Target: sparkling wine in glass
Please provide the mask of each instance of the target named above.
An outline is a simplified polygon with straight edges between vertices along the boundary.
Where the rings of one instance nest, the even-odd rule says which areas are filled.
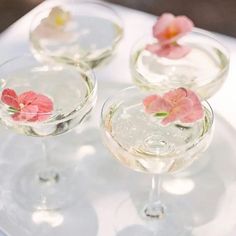
[[[25,95],[24,102],[19,105],[19,110],[12,107],[1,101],[0,106],[0,115],[2,124],[17,133],[29,136],[38,137],[42,144],[42,158],[35,162],[31,162],[22,168],[15,176],[13,180],[13,188],[12,192],[14,199],[24,207],[30,209],[38,209],[53,210],[68,206],[72,202],[76,200],[76,194],[72,195],[72,189],[76,186],[72,177],[73,172],[58,162],[52,162],[48,155],[47,147],[50,137],[62,134],[72,129],[76,126],[82,123],[94,107],[96,100],[96,80],[91,70],[86,66],[81,64],[76,66],[61,64],[48,65],[37,61],[30,55],[13,59],[7,62],[0,67],[1,83],[1,91],[3,97],[3,91],[9,89],[14,90],[22,102],[22,94],[40,94],[50,99],[53,104],[53,109],[49,114],[37,111],[37,106],[34,105],[36,98],[30,98]],[[29,144],[24,148],[31,148]],[[41,108],[45,105],[41,103]]]
[[[137,199],[132,200],[128,199],[120,204],[115,215],[116,220],[115,225],[120,230],[125,226],[123,225],[126,214],[129,215],[129,209],[136,208],[136,214],[133,213],[132,220],[134,225],[153,223],[155,227],[153,235],[181,235],[177,226],[182,227],[184,223],[184,219],[180,224],[180,218],[184,217],[180,209],[173,211],[169,202],[164,199],[160,200],[161,176],[164,174],[171,174],[186,168],[194,162],[207,148],[211,141],[213,130],[213,113],[211,108],[207,102],[202,102],[205,117],[193,123],[188,123],[174,122],[164,127],[158,118],[146,113],[142,101],[148,94],[148,92],[141,91],[137,88],[132,87],[123,90],[105,102],[102,111],[102,133],[105,144],[112,153],[114,157],[120,161],[123,165],[135,171],[153,175],[149,199],[145,202],[140,201],[141,197],[137,196]],[[129,205],[134,203],[134,207]]]
[[[115,11],[103,3],[89,2],[62,4],[39,12],[34,18],[31,24],[30,35],[31,48],[35,56],[41,60],[52,61],[67,63],[86,62],[91,68],[96,67],[111,57],[115,50],[123,35],[123,28],[121,20]]]
[[[225,47],[216,39],[214,35],[206,31],[198,29],[194,29],[193,31],[182,37],[179,41],[180,45],[184,45],[190,47],[191,51],[184,57],[177,59],[170,59],[158,56],[146,50],[146,45],[154,43],[155,39],[147,36],[147,37],[140,38],[133,48],[130,57],[130,67],[133,79],[136,85],[144,89],[157,91],[158,92],[164,92],[177,87],[185,87],[194,91],[203,99],[211,98],[222,86],[227,76],[229,68],[229,54]]]

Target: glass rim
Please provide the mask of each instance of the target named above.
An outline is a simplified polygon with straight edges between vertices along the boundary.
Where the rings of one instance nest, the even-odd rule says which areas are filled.
[[[195,27],[194,26],[193,30],[186,34],[179,39],[188,37],[188,35],[193,34],[198,34],[208,38],[212,40],[218,44],[221,45],[222,49],[223,47],[226,53],[227,59],[230,59],[230,52],[228,48],[218,39],[217,35],[213,34],[215,33],[201,28]],[[138,38],[136,39],[131,48],[131,52],[135,51],[134,50],[140,42],[141,41],[145,39],[155,39],[152,34],[153,33],[149,34],[147,32],[143,34]]]
[[[116,10],[109,5],[104,2],[88,0],[88,1],[83,0],[78,2],[60,2],[62,3],[56,2],[51,4],[47,4],[43,7],[37,9],[31,20],[29,29],[28,34],[30,45],[31,52],[41,60],[50,63],[55,63],[53,62],[70,64],[76,63],[79,61],[81,62],[88,63],[88,64],[100,59],[103,55],[100,51],[106,49],[106,47],[101,47],[98,51],[98,55],[94,57],[87,57],[87,53],[84,55],[73,56],[69,55],[65,55],[63,56],[55,54],[53,51],[43,50],[44,47],[39,46],[41,47],[37,50],[32,40],[35,36],[35,29],[39,26],[41,21],[47,17],[52,9],[52,8],[56,7],[60,7],[66,10],[70,11],[71,8],[73,12],[71,15],[78,16],[83,15],[83,11],[79,11],[79,6],[86,6],[87,8],[92,6],[96,11],[96,7],[101,7],[105,13],[97,17],[101,19],[106,19],[114,24],[119,28],[119,32],[113,40],[107,49],[110,53],[117,44],[121,41],[124,36],[124,24],[123,20]],[[88,14],[84,14],[84,16],[93,16],[93,12]],[[57,39],[49,39],[49,41],[56,42],[57,42]],[[40,36],[36,35],[36,39],[40,41]],[[64,44],[70,47],[70,43],[67,42]],[[72,44],[75,45],[78,39]],[[78,7],[78,11],[74,10]],[[91,65],[92,68],[97,67]],[[76,33],[72,31],[71,33]]]
[[[82,4],[80,5],[85,4],[83,5],[92,4],[99,5],[110,10],[116,17],[119,21],[121,27],[124,31],[124,22],[122,18],[119,14],[111,5],[112,4],[108,4],[105,2],[98,1],[94,0],[90,0],[86,1],[87,0],[83,0],[78,3],[74,3],[79,5]]]
[[[26,59],[26,60],[31,58],[39,65],[31,65],[30,68],[34,68],[38,66],[48,66],[48,67],[52,66],[52,67],[56,66],[63,67],[63,66],[72,68],[75,70],[80,69],[77,71],[81,74],[86,73],[87,70],[88,71],[93,82],[93,85],[90,92],[87,97],[83,102],[78,104],[73,111],[69,111],[71,112],[65,117],[58,121],[69,120],[71,117],[70,113],[72,113],[75,111],[76,114],[84,107],[89,99],[95,95],[97,88],[97,79],[93,70],[86,63],[82,62],[80,64],[76,63],[74,64],[76,65],[69,64],[65,64],[57,63],[49,64],[42,62],[38,61],[32,54],[26,53],[25,54],[19,55],[15,57],[11,58],[0,64],[0,76],[1,74],[1,69],[13,62],[15,62],[18,60]],[[26,124],[33,123],[41,123],[39,124],[46,123],[52,123],[56,122],[53,119],[58,115],[61,110],[62,109],[56,109],[51,112],[40,112],[36,113],[37,115],[42,116],[46,115],[51,116],[47,119],[39,122],[31,121],[13,121],[15,122],[23,124],[24,123],[28,123]],[[7,110],[10,106],[7,105],[0,101],[0,109],[5,112],[10,116],[8,111]],[[17,112],[15,113],[20,112],[20,114],[26,115],[35,114],[35,112],[27,112],[15,111]],[[1,87],[0,92],[2,93],[3,90],[8,88],[8,87],[4,85],[2,86]],[[86,67],[86,72],[81,68]],[[50,98],[50,95],[46,97]],[[78,111],[75,110],[78,109]]]
[[[223,53],[227,60],[227,63],[225,63],[224,67],[220,68],[216,75],[212,76],[209,77],[211,82],[213,81],[217,81],[220,76],[225,74],[229,70],[230,64],[230,53],[228,48],[223,44],[221,42],[212,32],[202,29],[194,27],[194,29],[189,33],[182,37],[188,37],[188,34],[198,34],[211,40],[212,40],[222,47],[224,51],[223,52]],[[129,61],[131,67],[134,67],[134,65],[136,62],[137,58],[132,55],[136,55],[135,53],[139,52],[143,47],[137,45],[139,45],[143,41],[146,39],[147,42],[149,38],[154,40],[156,39],[150,34],[145,33],[135,41],[130,50]],[[204,85],[209,83],[210,82],[204,84]]]
[[[34,14],[32,18],[30,23],[29,32],[31,32],[33,27],[32,27],[34,23],[35,19],[37,19],[38,16],[43,13],[46,12],[50,11],[52,8],[57,7],[61,7],[66,6],[70,7],[82,5],[87,5],[92,4],[101,6],[105,8],[111,12],[115,16],[118,21],[120,27],[124,30],[124,21],[114,8],[104,2],[90,0],[86,1],[87,0],[83,0],[79,2],[66,2],[62,3],[57,2],[50,4],[49,4],[38,9],[37,10]]]
[[[202,140],[204,140],[205,136],[210,132],[212,131],[215,121],[215,117],[214,112],[210,104],[207,100],[201,100],[201,104],[210,112],[210,122],[211,120],[208,130],[208,132],[205,132],[203,136],[201,136],[198,140],[194,140],[194,141],[186,145],[181,145],[179,151],[180,149],[180,153],[166,156],[159,157],[156,155],[152,155],[153,158],[162,159],[177,159],[182,158],[179,156],[187,150],[185,149],[192,149],[193,146],[194,148],[196,144],[201,143]],[[104,119],[107,114],[105,111],[107,104],[108,103],[113,100],[119,97],[122,93],[126,93],[129,94],[129,91],[136,90],[141,92],[139,93],[149,93],[149,95],[154,94],[155,94],[155,91],[143,91],[138,88],[135,86],[130,86],[128,87],[123,89],[119,91],[114,95],[109,96],[105,101],[102,107],[101,112],[101,118],[102,124],[104,123]],[[128,150],[120,145],[119,144],[119,148],[126,152],[130,152]],[[205,117],[205,114],[204,116],[202,119],[206,118]],[[105,128],[103,127],[101,128],[105,130]],[[131,155],[135,155],[137,154],[133,154]],[[118,142],[116,141],[115,141],[116,143]]]

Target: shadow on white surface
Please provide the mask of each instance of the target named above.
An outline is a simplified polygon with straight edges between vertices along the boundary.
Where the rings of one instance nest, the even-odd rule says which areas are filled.
[[[20,136],[1,128],[0,137],[1,137],[0,150],[1,155],[0,162],[0,225],[11,236],[48,236],[53,235],[62,236],[66,235],[75,236],[79,235],[88,236],[110,236],[149,235],[150,230],[142,225],[133,225],[129,218],[129,208],[124,219],[124,224],[116,231],[116,223],[113,218],[119,203],[126,198],[130,198],[130,209],[137,209],[136,198],[137,194],[145,201],[150,185],[150,176],[134,172],[125,168],[116,161],[102,144],[100,133],[98,126],[101,106],[105,98],[124,85],[116,85],[112,84],[100,85],[100,99],[93,115],[87,125],[86,129],[75,129],[69,133],[55,138],[50,141],[51,149],[50,154],[54,154],[54,159],[66,163],[75,163],[75,167],[78,181],[77,186],[79,195],[77,204],[59,212],[32,213],[21,208],[13,201],[9,185],[14,174],[24,165],[30,161],[39,160],[40,156],[38,140],[34,138]],[[163,202],[171,202],[173,206],[182,206],[181,213],[189,218],[187,223],[193,227],[192,233],[187,232],[186,236],[192,235],[197,236],[234,236],[236,212],[235,213],[236,203],[235,199],[236,191],[236,161],[235,157],[236,149],[235,142],[236,134],[234,129],[220,116],[216,115],[216,130],[211,146],[201,159],[187,170],[174,176],[165,177],[162,185],[163,191],[162,196]]]
[[[129,226],[116,234],[116,236],[160,236],[164,235],[167,236],[172,236],[173,234],[173,233],[167,225],[166,229],[165,234],[161,233],[158,233],[148,230],[146,227],[138,225],[131,225],[133,226]],[[190,236],[193,234],[187,230],[185,231],[180,233],[179,236]]]
[[[63,235],[76,236],[80,235],[87,236],[115,236],[113,217],[118,204],[125,198],[129,197],[133,203],[137,192],[142,194],[146,198],[150,180],[148,176],[132,172],[114,161],[109,153],[101,144],[99,129],[92,129],[98,125],[101,105],[106,97],[122,87],[122,82],[130,82],[129,63],[129,52],[134,42],[150,29],[155,19],[154,16],[120,7],[116,7],[125,24],[125,36],[120,46],[115,60],[109,65],[96,73],[100,84],[105,80],[110,81],[110,86],[101,85],[99,93],[99,103],[90,122],[92,128],[85,130],[81,136],[74,131],[52,142],[52,147],[58,143],[58,158],[68,161],[75,158],[78,162],[78,184],[81,191],[81,196],[77,205],[72,208],[54,214],[55,220],[57,214],[63,217],[63,222],[52,228],[53,217],[46,219],[44,214],[44,222],[37,216],[37,223],[32,218],[32,213],[24,211],[12,202],[11,195],[8,185],[14,173],[26,163],[40,158],[37,153],[39,149],[36,139],[16,135],[1,128],[0,133],[1,140],[0,145],[0,226],[11,236]],[[189,169],[173,177],[166,177],[163,183],[163,200],[171,201],[177,204],[187,205],[184,214],[188,214],[194,227],[192,235],[197,236],[235,236],[236,228],[236,170],[236,147],[235,143],[236,137],[236,132],[222,117],[216,116],[216,132],[212,143],[209,149],[202,158]],[[28,34],[30,22],[34,13],[40,9],[36,9],[30,13],[1,35],[1,62],[12,57],[29,51]],[[235,103],[235,70],[233,65],[236,54],[236,48],[235,39],[219,35],[220,40],[229,46],[232,56],[232,64],[229,79],[223,88],[212,100],[215,109],[219,111],[235,126],[236,109],[232,109]],[[127,225],[118,232],[117,236],[149,236],[150,232],[143,226],[131,225],[127,219]],[[114,80],[121,83],[113,84]]]

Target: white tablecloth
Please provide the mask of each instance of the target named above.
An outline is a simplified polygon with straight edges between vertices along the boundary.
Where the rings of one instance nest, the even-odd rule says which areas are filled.
[[[112,5],[120,15],[124,22],[125,34],[124,38],[120,44],[117,54],[113,61],[107,67],[95,70],[99,81],[113,81],[119,83],[130,83],[132,82],[129,70],[129,56],[130,50],[134,42],[140,37],[146,33],[150,33],[150,30],[155,20],[154,16],[138,11],[118,6]],[[219,113],[236,129],[236,110],[235,106],[236,102],[235,90],[236,86],[236,70],[234,70],[234,66],[236,66],[236,40],[233,38],[218,34],[217,36],[229,49],[231,53],[231,66],[229,76],[223,88],[212,98],[210,102],[213,106],[214,110]],[[20,19],[0,35],[0,63],[10,58],[29,52],[28,33],[31,20],[33,15],[42,7],[44,7],[48,4],[54,4],[54,1],[47,1]],[[113,236],[113,234],[106,234],[112,226],[107,221],[107,223],[101,220],[100,230],[97,236]],[[97,211],[103,214],[104,220],[109,214],[99,201],[97,203]],[[85,232],[84,236],[93,236],[92,232],[87,234]],[[107,206],[111,203],[109,198],[107,200]],[[221,234],[214,234],[214,236],[225,236]],[[104,198],[99,200],[105,202],[106,195]],[[101,231],[106,227],[108,231]],[[219,225],[220,222],[216,221],[215,224]],[[232,128],[227,126],[229,131]],[[213,234],[208,234],[208,236],[213,236]],[[233,221],[231,225],[236,224]],[[230,189],[235,192],[234,188]],[[221,134],[217,131],[217,135]],[[205,233],[209,231],[201,231]],[[214,222],[212,226],[214,229]],[[232,234],[226,234],[231,236]]]

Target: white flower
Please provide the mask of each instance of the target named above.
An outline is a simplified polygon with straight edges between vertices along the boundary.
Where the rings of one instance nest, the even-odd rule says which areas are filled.
[[[41,23],[52,27],[59,28],[63,28],[69,21],[71,17],[69,12],[63,10],[62,8],[58,7],[54,7],[50,12],[47,18],[44,18]]]
[[[51,39],[61,41],[66,41],[70,39],[71,37],[71,33],[65,30],[67,25],[71,19],[71,17],[70,12],[66,11],[65,11],[60,7],[55,7],[53,8],[52,8],[48,16],[47,17],[42,19],[40,23],[35,29],[32,33],[34,37],[36,37],[44,39]]]

